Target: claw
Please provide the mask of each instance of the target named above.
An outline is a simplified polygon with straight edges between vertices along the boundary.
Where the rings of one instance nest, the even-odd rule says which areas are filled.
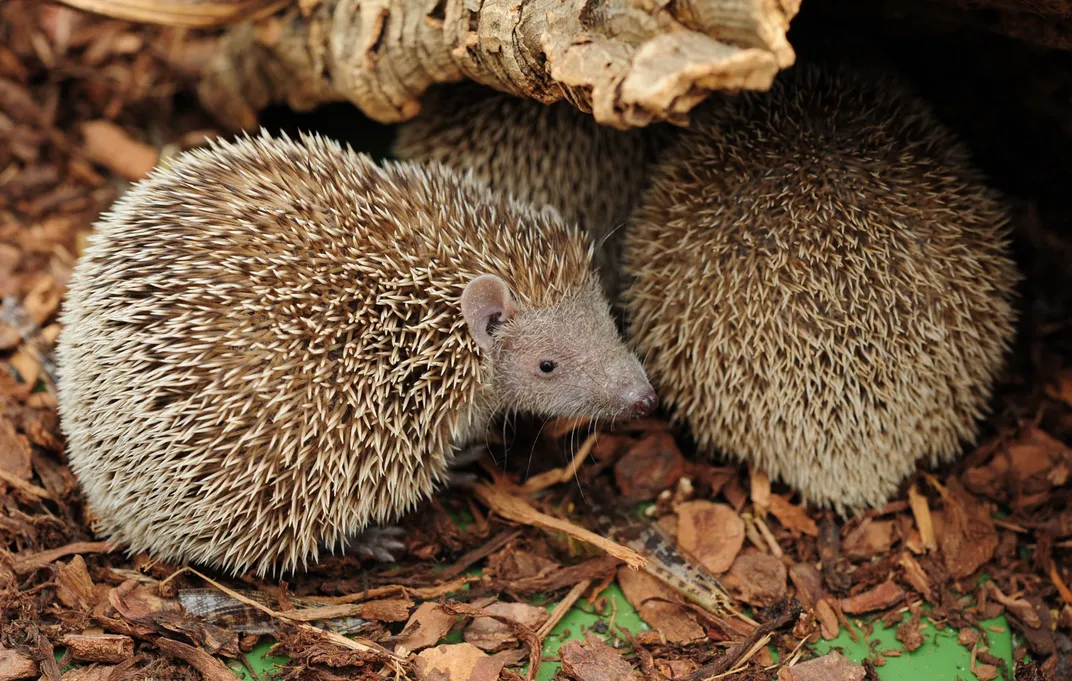
[[[377,527],[368,528],[360,534],[350,539],[344,552],[365,559],[373,559],[384,563],[397,562],[396,553],[405,551],[406,547],[404,543],[392,538],[404,535],[404,530],[397,526]]]
[[[470,446],[457,453],[450,467],[454,468],[466,466],[476,462],[486,452],[487,448],[484,444]]]

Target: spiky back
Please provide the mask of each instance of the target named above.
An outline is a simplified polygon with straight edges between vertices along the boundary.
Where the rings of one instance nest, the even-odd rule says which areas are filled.
[[[1007,254],[1005,210],[970,164],[966,152],[920,100],[888,74],[802,65],[780,76],[769,94],[749,94],[712,101],[662,160],[624,245],[628,271],[638,279],[624,294],[632,336],[677,418],[688,423],[702,447],[741,455],[801,490],[807,499],[842,509],[882,503],[919,459],[944,460],[959,452],[959,440],[973,438],[1013,331],[1014,311],[1010,302],[1018,276]]]
[[[318,540],[332,547],[370,522],[384,522],[412,507],[443,473],[454,440],[481,426],[481,359],[460,315],[460,295],[468,280],[484,272],[497,273],[509,282],[523,305],[542,306],[590,286],[590,246],[574,228],[493,194],[482,185],[444,168],[391,164],[379,169],[368,158],[317,137],[293,141],[261,137],[188,153],[130,190],[103,220],[73,275],[62,322],[60,407],[73,465],[103,534],[167,559],[203,561],[233,570],[293,569],[316,557]]]
[[[425,95],[421,114],[401,126],[393,150],[400,159],[439,162],[459,170],[472,169],[478,179],[525,202],[553,205],[566,220],[579,223],[601,247],[596,252],[596,262],[607,279],[615,276],[619,240],[608,237],[624,223],[644,187],[650,163],[663,140],[662,134],[643,129],[622,131],[598,124],[591,117],[565,101],[550,105],[514,96],[471,83],[438,86]],[[608,280],[608,290],[614,292],[617,283]]]

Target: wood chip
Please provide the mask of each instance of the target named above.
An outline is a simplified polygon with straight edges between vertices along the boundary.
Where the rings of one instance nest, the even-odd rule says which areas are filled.
[[[159,156],[158,151],[151,146],[134,140],[119,126],[107,120],[87,121],[80,126],[84,144],[84,153],[90,160],[103,166],[120,177],[132,181],[143,179],[156,166]]]
[[[14,681],[38,676],[39,672],[37,663],[32,659],[16,651],[0,647],[0,681]]]
[[[842,542],[842,550],[846,556],[854,558],[869,558],[888,553],[894,540],[895,532],[895,521],[876,521],[870,518],[864,518],[861,523],[846,535]]]
[[[820,633],[825,640],[832,640],[838,636],[840,632],[840,626],[837,615],[829,599],[823,598],[817,603],[816,610],[816,616],[820,624]]]
[[[89,662],[99,662],[116,664],[131,659],[134,655],[134,642],[130,637],[123,635],[106,635],[67,635],[64,639],[64,643],[70,651],[75,660]]]
[[[31,463],[31,449],[27,438],[18,434],[13,424],[6,418],[0,417],[0,470],[12,477],[27,481],[31,479],[33,473]]]
[[[94,584],[89,574],[84,560],[81,555],[76,555],[66,564],[61,564],[58,570],[56,582],[58,600],[66,606],[73,609],[88,613],[95,603],[94,590]]]
[[[901,602],[904,597],[904,591],[896,582],[886,581],[872,589],[848,598],[842,599],[839,603],[843,612],[854,615],[887,609]]]
[[[203,651],[184,643],[163,637],[159,637],[153,642],[163,653],[186,662],[200,673],[204,681],[235,681],[235,674],[216,658]]]
[[[919,491],[914,481],[909,489],[909,502],[925,551],[935,551],[938,545],[935,534],[929,505],[926,498]]]

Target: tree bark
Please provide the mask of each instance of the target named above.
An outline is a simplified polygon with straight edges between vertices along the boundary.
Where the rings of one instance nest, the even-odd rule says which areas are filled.
[[[419,112],[421,96],[431,84],[471,79],[503,91],[549,103],[565,98],[603,124],[624,129],[660,121],[685,122],[687,112],[714,90],[766,90],[779,70],[793,64],[795,55],[785,36],[789,22],[799,9],[799,0],[303,0],[280,16],[236,26],[222,39],[219,51],[204,73],[200,89],[201,102],[226,125],[237,130],[254,126],[257,112],[272,103],[284,103],[301,112],[326,102],[349,100],[371,118],[387,124],[408,120]]]

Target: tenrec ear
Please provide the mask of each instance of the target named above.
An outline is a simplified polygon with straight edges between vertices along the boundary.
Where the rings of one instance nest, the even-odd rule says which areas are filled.
[[[465,288],[461,297],[461,310],[472,335],[478,346],[485,350],[491,348],[494,342],[493,334],[498,325],[512,318],[516,311],[508,285],[497,275],[484,274],[475,278]]]

